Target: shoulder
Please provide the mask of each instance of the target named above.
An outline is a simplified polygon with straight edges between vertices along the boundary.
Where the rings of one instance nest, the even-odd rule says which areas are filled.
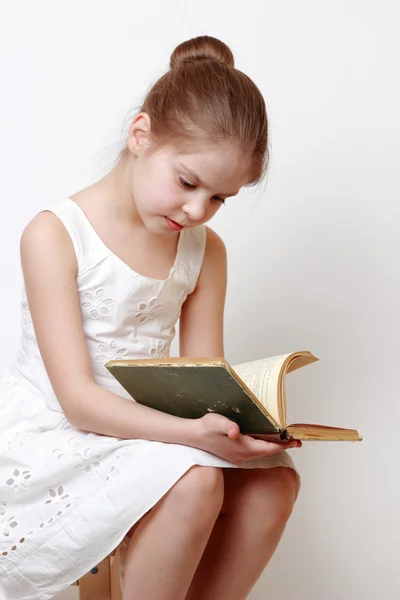
[[[20,249],[22,262],[30,263],[45,259],[46,262],[52,260],[52,257],[58,257],[62,256],[65,262],[69,262],[72,267],[77,267],[75,255],[71,239],[64,225],[57,215],[50,211],[45,210],[35,215],[25,227],[21,235],[20,242]]]
[[[205,249],[203,262],[198,282],[198,287],[208,283],[211,285],[215,285],[215,278],[219,278],[222,282],[226,277],[227,263],[226,247],[220,236],[213,230],[207,226],[205,227],[206,235]]]
[[[226,260],[226,248],[224,243],[220,236],[213,230],[209,227],[205,226],[206,233],[205,254],[204,259],[211,260],[215,259]]]

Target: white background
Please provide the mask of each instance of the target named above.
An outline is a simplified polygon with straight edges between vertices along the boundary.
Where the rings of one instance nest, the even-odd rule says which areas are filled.
[[[0,4],[0,105],[1,211],[0,215],[1,331],[0,358],[3,371],[11,364],[19,339],[19,236],[25,224],[38,211],[94,181],[108,170],[117,152],[121,126],[129,110],[139,105],[150,85],[168,68],[169,55],[179,42],[199,34],[215,35],[230,45],[235,55],[237,67],[253,78],[266,98],[271,130],[271,161],[267,185],[257,190],[245,191],[222,208],[212,224],[225,240],[229,256],[229,285],[226,315],[226,357],[233,363],[303,349],[311,350],[322,360],[288,377],[288,422],[315,422],[358,428],[365,438],[361,444],[307,444],[292,453],[302,474],[302,491],[277,553],[249,598],[253,600],[276,598],[283,600],[377,600],[386,596],[400,598],[400,490],[398,465],[400,289],[399,263],[400,189],[398,164],[400,155],[399,10],[397,1],[230,0],[133,2],[129,0],[48,2],[43,0],[14,2],[2,0]],[[59,597],[73,599],[77,590],[69,589]]]

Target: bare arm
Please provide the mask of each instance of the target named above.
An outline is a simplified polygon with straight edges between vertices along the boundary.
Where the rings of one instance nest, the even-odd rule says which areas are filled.
[[[21,238],[21,259],[28,300],[39,348],[53,389],[68,420],[77,428],[116,437],[165,441],[194,445],[193,422],[165,414],[135,403],[98,385],[95,381],[82,325],[76,281],[78,266],[71,240],[60,220],[52,212],[43,212],[36,216],[25,229]]]
[[[205,254],[202,268],[195,291],[191,294],[183,305],[180,323],[180,355],[191,357],[223,357],[224,353],[223,336],[223,323],[227,281],[227,263],[225,246],[220,237],[212,230],[207,227],[207,237]]]

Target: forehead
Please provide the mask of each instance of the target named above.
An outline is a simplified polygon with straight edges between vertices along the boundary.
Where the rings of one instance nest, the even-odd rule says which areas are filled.
[[[248,161],[244,159],[243,155],[238,145],[230,143],[215,143],[199,142],[194,148],[178,150],[170,148],[168,151],[174,166],[180,168],[183,166],[194,172],[203,183],[208,187],[222,191],[224,187],[229,190],[235,188],[238,190],[250,180],[250,171]]]

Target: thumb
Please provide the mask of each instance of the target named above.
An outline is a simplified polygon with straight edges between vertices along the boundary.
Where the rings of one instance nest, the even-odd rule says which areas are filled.
[[[240,429],[236,422],[230,421],[228,423],[227,434],[229,439],[233,439],[234,440],[239,438],[240,434]]]
[[[215,432],[223,435],[227,435],[231,439],[235,439],[239,438],[240,434],[240,429],[237,423],[222,415],[213,413],[215,414],[209,415],[205,415],[210,417],[210,425],[213,424],[212,428],[213,428]]]

